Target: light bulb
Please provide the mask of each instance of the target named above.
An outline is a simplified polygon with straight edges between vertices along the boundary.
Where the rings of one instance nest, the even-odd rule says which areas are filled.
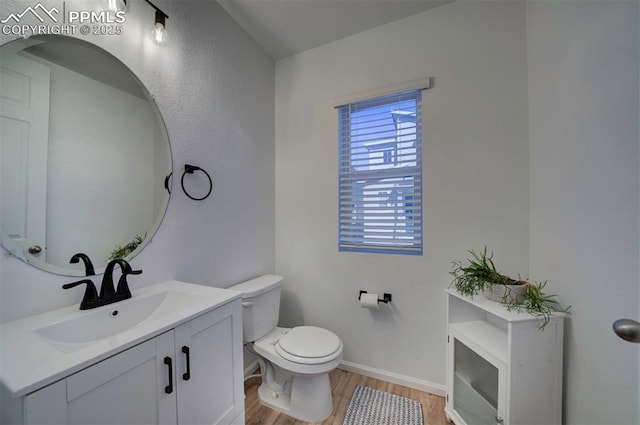
[[[154,26],[151,31],[151,35],[153,40],[158,44],[165,44],[168,37],[165,25],[166,25],[166,19],[169,17],[161,11],[156,8],[155,17],[155,22]]]
[[[166,43],[168,37],[167,36],[167,32],[165,26],[161,23],[157,22],[154,26],[151,31],[152,38],[156,43],[161,45]]]
[[[102,4],[104,9],[111,12],[126,11],[126,0],[102,0]]]

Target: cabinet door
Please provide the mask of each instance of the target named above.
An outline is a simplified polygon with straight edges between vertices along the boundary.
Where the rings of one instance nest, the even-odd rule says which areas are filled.
[[[237,300],[196,318],[176,328],[176,355],[178,390],[178,423],[182,425],[196,425],[229,424],[244,408],[242,369],[242,330],[240,301]]]
[[[449,372],[448,387],[450,391],[447,398],[447,411],[456,424],[492,425],[506,423],[506,365],[466,341],[460,339],[452,332],[449,339]]]
[[[174,350],[173,330],[140,344],[70,376],[66,379],[29,395],[25,397],[25,423],[30,424],[146,424],[176,424],[176,395],[175,384],[170,394],[164,391],[169,383],[169,367],[164,361],[165,356],[173,358]],[[172,373],[175,377],[175,366],[171,363]]]

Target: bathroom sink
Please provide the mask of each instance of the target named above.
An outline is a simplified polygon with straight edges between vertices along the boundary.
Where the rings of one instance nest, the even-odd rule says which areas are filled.
[[[163,291],[163,292],[135,298],[115,304],[110,305],[87,312],[79,312],[75,315],[61,320],[47,326],[35,329],[35,334],[53,341],[65,343],[86,343],[115,335],[132,328],[150,317],[163,303],[185,295],[174,291]]]
[[[89,310],[78,310],[78,304],[7,323],[0,324],[0,382],[14,397],[22,396],[82,369],[170,330],[196,317],[241,297],[240,293],[224,289],[173,281],[168,281],[132,291],[132,298]]]
[[[78,346],[61,345],[56,343],[86,344],[133,330],[138,326],[164,317],[186,308],[198,299],[195,295],[176,289],[168,289],[157,292],[139,295],[124,301],[87,311],[77,311],[56,320],[51,324],[33,330],[37,335],[51,342],[58,349],[66,352],[79,348]]]

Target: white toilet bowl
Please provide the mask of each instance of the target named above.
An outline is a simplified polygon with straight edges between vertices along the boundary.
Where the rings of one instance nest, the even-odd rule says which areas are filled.
[[[329,372],[337,367],[342,359],[342,343],[336,335],[325,329],[309,326],[303,326],[294,328],[278,328],[259,340],[253,343],[253,350],[261,357],[264,379],[258,391],[260,400],[266,405],[298,419],[308,422],[317,422],[327,418],[333,410]]]
[[[329,330],[312,326],[302,326],[291,328],[276,327],[278,315],[282,277],[273,275],[265,275],[228,288],[243,293],[243,334],[248,351],[257,356],[261,368],[262,382],[258,391],[259,398],[262,403],[297,419],[308,422],[319,422],[330,416],[333,409],[329,372],[337,367],[342,359],[343,345],[339,337]]]
[[[263,357],[292,374],[311,375],[330,372],[342,361],[342,342],[334,333],[322,328],[311,326],[300,326],[293,328],[283,328],[277,327],[271,332],[254,343],[254,350]]]

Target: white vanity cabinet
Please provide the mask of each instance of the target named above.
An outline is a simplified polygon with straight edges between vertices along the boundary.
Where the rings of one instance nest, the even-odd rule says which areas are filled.
[[[445,413],[456,425],[537,424],[558,424],[562,423],[563,313],[553,314],[544,330],[539,330],[541,320],[527,313],[510,312],[499,303],[487,300],[483,296],[465,297],[452,290],[447,290],[447,323],[448,331],[446,383],[447,390]]]
[[[244,423],[241,300],[237,299],[179,325],[174,328],[23,397],[24,424],[190,424],[194,425]]]
[[[178,374],[176,379],[177,387],[178,424],[198,425],[203,424],[222,424],[237,423],[244,424],[244,394],[242,316],[241,300],[237,300],[225,310],[219,309],[194,319],[176,329],[176,353]],[[186,346],[189,350],[189,356],[183,351]],[[184,375],[190,371],[189,379]],[[187,369],[187,358],[190,364]]]

